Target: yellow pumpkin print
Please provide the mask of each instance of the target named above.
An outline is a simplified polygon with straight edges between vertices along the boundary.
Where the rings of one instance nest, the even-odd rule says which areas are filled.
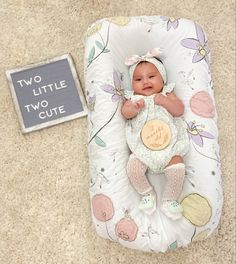
[[[87,36],[89,37],[93,35],[101,29],[102,25],[101,23],[99,23],[92,25],[87,31]]]
[[[191,194],[184,198],[181,203],[182,206],[184,211],[182,215],[194,225],[199,227],[202,226],[206,225],[209,221],[212,215],[212,209],[207,199],[204,197],[196,193],[191,193]]]
[[[206,239],[210,231],[211,230],[207,229],[199,233],[195,236],[193,237],[192,241],[200,241]]]
[[[125,26],[130,22],[130,18],[128,17],[118,16],[120,17],[111,17],[106,20],[109,22],[115,24],[119,26]]]

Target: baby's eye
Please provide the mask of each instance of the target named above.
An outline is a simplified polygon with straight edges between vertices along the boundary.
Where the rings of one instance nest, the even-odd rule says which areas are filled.
[[[137,79],[134,80],[136,81],[141,81],[141,78],[137,78]]]
[[[148,77],[150,78],[154,78],[156,76],[152,75],[150,76]]]

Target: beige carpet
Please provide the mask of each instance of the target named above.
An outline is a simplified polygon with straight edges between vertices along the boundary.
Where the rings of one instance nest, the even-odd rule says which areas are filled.
[[[235,257],[235,1],[231,0],[171,0],[167,1],[159,0],[62,0],[0,0],[0,7],[0,264],[38,264],[51,263],[55,264],[80,263],[123,263],[136,264],[140,263],[187,264],[234,263]],[[96,235],[91,219],[88,191],[89,182],[88,169],[88,159],[86,146],[87,134],[86,118],[79,119],[25,135],[22,134],[12,100],[5,74],[6,70],[70,52],[74,59],[79,76],[83,85],[83,35],[89,25],[97,19],[110,16],[145,15],[164,15],[177,18],[182,17],[194,20],[203,26],[208,35],[212,56],[212,75],[215,86],[215,94],[219,119],[223,187],[225,200],[221,221],[218,233],[207,240],[193,243],[189,247],[164,254],[150,254],[128,249],[101,238]]]

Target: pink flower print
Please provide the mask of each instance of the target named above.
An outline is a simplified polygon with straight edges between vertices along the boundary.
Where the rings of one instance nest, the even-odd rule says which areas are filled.
[[[112,101],[115,102],[119,101],[120,99],[124,100],[124,90],[123,88],[121,75],[116,71],[114,69],[113,74],[113,76],[114,86],[110,85],[111,84],[106,84],[102,86],[102,89],[106,92],[112,94]]]
[[[199,116],[206,118],[213,118],[215,115],[215,109],[212,98],[210,97],[209,93],[204,91],[200,91],[193,95],[190,100],[190,107],[193,113],[194,113]]]
[[[130,219],[132,218],[125,216],[127,217],[122,218],[116,225],[115,230],[116,235],[123,240],[131,242],[135,240],[137,235],[138,229],[137,225],[136,224],[133,219]]]
[[[196,125],[194,121],[189,121],[191,122],[187,123],[187,131],[190,139],[192,139],[195,144],[201,147],[203,147],[203,138],[215,139],[214,138],[214,136],[208,132],[202,130],[202,126],[198,125]]]
[[[92,203],[93,213],[96,219],[100,221],[105,222],[113,218],[114,212],[113,204],[110,198],[107,196],[103,194],[96,194],[92,199]]]
[[[177,19],[170,17],[170,18],[163,16],[161,16],[161,17],[163,21],[167,21],[167,30],[168,32],[171,28],[171,26],[174,30],[175,29],[178,27],[179,23],[179,18]]]
[[[209,66],[210,66],[209,57],[210,50],[208,46],[207,39],[206,41],[205,35],[202,28],[198,25],[195,22],[196,35],[197,33],[197,39],[191,38],[187,38],[182,40],[181,43],[184,47],[195,50],[197,51],[194,54],[192,61],[194,63],[201,61],[203,59],[205,60],[208,65]]]

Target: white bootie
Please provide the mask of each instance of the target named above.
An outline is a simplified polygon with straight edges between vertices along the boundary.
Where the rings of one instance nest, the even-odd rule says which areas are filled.
[[[146,214],[151,215],[156,209],[156,196],[151,194],[147,194],[143,196],[139,204],[139,209],[145,212]]]
[[[181,218],[182,217],[183,209],[181,205],[177,201],[173,200],[166,200],[168,201],[163,201],[160,208],[163,213],[169,218],[173,220],[176,220]]]

